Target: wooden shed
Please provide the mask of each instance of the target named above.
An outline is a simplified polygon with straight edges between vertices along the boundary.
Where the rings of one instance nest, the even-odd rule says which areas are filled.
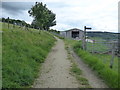
[[[84,34],[83,30],[75,28],[72,29],[64,31],[61,31],[60,34],[65,37],[68,38],[70,38],[77,39],[75,38],[82,39]]]

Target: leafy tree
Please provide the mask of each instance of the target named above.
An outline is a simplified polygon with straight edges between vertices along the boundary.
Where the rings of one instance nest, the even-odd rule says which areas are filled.
[[[50,27],[56,25],[55,16],[55,14],[45,6],[47,5],[45,3],[44,6],[42,2],[37,2],[36,1],[35,6],[34,6],[27,12],[31,15],[29,16],[32,16],[34,19],[32,23],[32,25],[36,27],[37,28],[48,30],[49,28]]]

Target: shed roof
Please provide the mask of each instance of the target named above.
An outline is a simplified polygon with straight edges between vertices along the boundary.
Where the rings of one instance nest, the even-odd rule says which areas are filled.
[[[72,29],[68,30],[67,30],[64,32],[75,30],[83,31],[83,30],[75,28]]]

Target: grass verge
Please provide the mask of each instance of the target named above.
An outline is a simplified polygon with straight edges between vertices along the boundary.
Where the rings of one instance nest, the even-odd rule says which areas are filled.
[[[35,79],[38,75],[39,70],[41,65],[41,63],[43,63],[47,55],[51,49],[52,46],[54,45],[55,39],[52,35],[49,34],[44,31],[40,31],[40,33],[36,30],[23,30],[19,28],[13,28],[9,29],[5,27],[7,27],[6,24],[4,24],[2,30],[3,30],[2,37],[2,62],[2,82],[3,88],[21,88],[30,87],[33,83]]]
[[[73,48],[74,46],[74,50],[78,55],[79,56],[80,56],[84,62],[88,64],[93,70],[97,71],[98,75],[103,79],[104,79],[107,85],[112,88],[118,88],[120,85],[119,86],[120,82],[119,84],[120,81],[118,79],[118,72],[115,71],[111,69],[100,60],[99,58],[92,54],[86,51],[85,51],[80,48],[80,43],[79,42],[75,44],[74,44]]]

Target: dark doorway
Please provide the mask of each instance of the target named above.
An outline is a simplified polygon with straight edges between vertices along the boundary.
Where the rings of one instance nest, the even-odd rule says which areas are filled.
[[[72,38],[80,37],[79,36],[79,31],[72,31]]]

